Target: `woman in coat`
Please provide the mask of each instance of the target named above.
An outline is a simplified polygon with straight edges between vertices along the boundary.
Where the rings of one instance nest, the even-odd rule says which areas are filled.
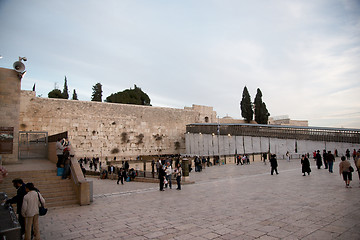
[[[301,161],[302,167],[302,172],[304,177],[306,172],[307,173],[308,173],[309,176],[311,171],[310,167],[310,163],[308,159],[308,158],[305,157],[305,155],[302,155]]]
[[[181,182],[182,170],[181,165],[182,164],[178,163],[174,171],[175,173],[177,184],[177,190],[181,190]]]
[[[32,227],[34,232],[34,238],[32,238],[36,240],[40,239],[40,233],[38,221],[39,216],[39,212],[40,200],[43,205],[45,205],[45,201],[41,194],[40,194],[34,186],[33,183],[26,183],[25,188],[27,193],[24,197],[21,211],[22,215],[25,219],[25,240],[30,240],[31,238],[31,233]]]
[[[321,151],[317,150],[316,157],[316,164],[318,169],[320,169],[322,165],[322,158],[320,154],[320,152]]]

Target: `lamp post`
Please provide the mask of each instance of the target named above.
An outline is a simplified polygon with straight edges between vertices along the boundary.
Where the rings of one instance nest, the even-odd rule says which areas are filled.
[[[220,125],[219,116],[217,116],[218,120],[217,132],[218,136],[218,161],[220,167]]]

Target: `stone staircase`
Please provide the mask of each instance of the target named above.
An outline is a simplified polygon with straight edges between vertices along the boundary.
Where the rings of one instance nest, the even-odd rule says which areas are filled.
[[[39,189],[46,202],[46,207],[49,208],[73,204],[77,204],[78,202],[73,186],[72,179],[61,179],[61,177],[56,175],[56,170],[40,170],[38,171],[25,171],[9,172],[8,176],[4,180],[0,185],[0,192],[4,192],[11,198],[16,195],[16,190],[13,186],[12,181],[15,178],[20,178],[25,182],[23,183],[32,182],[35,187]],[[12,205],[15,207],[17,205]]]

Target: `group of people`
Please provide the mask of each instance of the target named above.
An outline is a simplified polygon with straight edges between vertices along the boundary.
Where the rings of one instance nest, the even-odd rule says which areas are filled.
[[[236,157],[236,163],[237,165],[241,164],[242,165],[246,164],[250,164],[250,160],[247,154],[242,155],[244,156],[238,155]]]
[[[157,171],[158,172],[159,184],[160,191],[164,191],[164,185],[166,189],[169,186],[170,189],[172,189],[172,176],[173,174],[176,179],[177,185],[177,190],[181,190],[181,183],[182,171],[181,164],[182,163],[178,162],[175,164],[176,166],[173,171],[170,160],[164,163],[163,164],[160,160],[159,162]]]
[[[13,198],[6,200],[5,204],[16,204],[17,206],[18,221],[19,221],[21,229],[21,235],[25,234],[24,239],[27,240],[33,239],[38,240],[40,239],[40,233],[38,220],[39,216],[39,206],[41,205],[45,206],[45,200],[39,191],[34,185],[33,183],[24,183],[22,179],[17,178],[12,181],[13,185],[17,190],[17,194]]]
[[[352,180],[352,173],[356,170],[351,166],[350,159],[350,152],[347,148],[345,155],[341,157],[341,161],[339,164],[339,174],[343,176],[343,179],[345,183],[346,188],[351,188],[350,183]],[[317,169],[321,169],[323,164],[325,169],[328,169],[329,173],[333,173],[333,167],[335,160],[334,154],[330,151],[323,150],[322,157],[319,150],[313,152],[313,158],[316,163]],[[311,171],[310,162],[308,158],[308,154],[304,154],[301,158],[301,163],[303,176],[306,176],[306,172],[309,176]],[[360,149],[356,152],[355,148],[352,154],[355,167],[359,177],[360,182]]]
[[[195,170],[195,172],[201,172],[204,168],[205,170],[205,166],[210,167],[212,165],[210,161],[210,157],[208,155],[207,159],[205,156],[200,157],[198,156],[196,156],[194,160]],[[189,170],[191,173],[191,166],[190,164],[189,166]],[[191,164],[191,162],[189,163]]]
[[[98,156],[97,158],[93,157],[92,159],[85,157],[84,158],[80,158],[78,161],[80,165],[86,164],[85,165],[89,164],[89,167],[91,171],[94,168],[95,173],[98,169],[99,166],[99,170],[101,173],[102,164]]]
[[[333,173],[333,164],[335,160],[335,158],[334,154],[330,151],[323,150],[322,157],[319,150],[313,152],[313,157],[316,162],[317,168],[320,169],[322,168],[320,167],[324,164],[325,169],[329,169],[327,170],[331,173]]]
[[[117,183],[118,185],[121,180],[121,184],[124,184],[124,179],[127,182],[133,181],[136,178],[137,174],[137,173],[134,168],[128,169],[121,167],[122,168],[117,168],[117,172],[118,178]]]
[[[70,157],[72,157],[74,156],[70,141],[66,138],[61,139],[59,138],[58,137],[56,144],[56,152],[58,160],[56,165],[58,169],[59,168],[63,168],[62,179],[65,179],[69,177],[70,175]]]

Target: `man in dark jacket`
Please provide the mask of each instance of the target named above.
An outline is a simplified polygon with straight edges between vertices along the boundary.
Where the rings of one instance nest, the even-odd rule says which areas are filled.
[[[278,166],[276,156],[274,153],[272,156],[271,154],[271,157],[269,161],[270,161],[271,167],[271,175],[273,175],[273,173],[275,170],[276,174],[278,174],[277,167]]]
[[[333,164],[335,160],[334,155],[330,152],[332,151],[328,151],[327,156],[326,154],[326,158],[328,165],[328,169],[330,173],[333,173]]]
[[[17,190],[17,195],[16,195],[12,198],[7,200],[6,203],[7,204],[17,204],[17,210],[18,218],[21,228],[21,234],[22,236],[25,232],[25,220],[21,213],[22,205],[24,196],[27,194],[25,187],[25,185],[22,179],[13,179],[13,182],[12,180],[13,185]]]
[[[327,157],[327,153],[325,149],[323,151],[323,158],[325,169],[328,169]]]
[[[316,164],[318,169],[320,169],[322,165],[322,158],[320,154],[320,152],[321,151],[317,150],[316,157]]]
[[[165,174],[166,176],[165,170],[164,170],[162,165],[159,166],[159,171],[158,175],[160,186],[160,191],[164,191],[164,184]]]

